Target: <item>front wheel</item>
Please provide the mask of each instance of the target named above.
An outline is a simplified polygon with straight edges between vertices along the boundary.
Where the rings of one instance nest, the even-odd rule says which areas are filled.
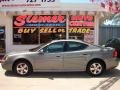
[[[94,62],[90,62],[87,66],[86,70],[89,75],[94,76],[98,76],[102,74],[105,70],[105,66],[102,62],[98,61],[92,61]]]
[[[32,72],[32,67],[28,62],[24,61],[19,61],[15,63],[13,67],[13,72],[20,76],[27,76],[31,74]]]

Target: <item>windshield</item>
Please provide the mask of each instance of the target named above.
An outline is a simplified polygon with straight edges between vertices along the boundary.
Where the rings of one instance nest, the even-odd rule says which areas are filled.
[[[29,50],[29,51],[34,52],[38,51],[40,48],[47,44],[48,43],[42,43],[42,44],[34,48],[30,49]],[[47,42],[50,43],[52,41]]]
[[[32,52],[38,51],[41,47],[45,45],[46,44],[42,44],[34,48],[30,49],[28,50]]]

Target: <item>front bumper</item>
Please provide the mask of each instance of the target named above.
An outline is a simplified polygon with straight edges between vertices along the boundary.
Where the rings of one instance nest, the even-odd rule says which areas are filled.
[[[2,59],[0,59],[0,63],[4,63],[5,61]]]
[[[0,56],[0,63],[3,63],[3,57]]]
[[[1,63],[2,68],[8,71],[12,71],[12,65],[11,61],[6,61],[2,60]]]
[[[0,63],[3,63],[1,59],[0,58]]]

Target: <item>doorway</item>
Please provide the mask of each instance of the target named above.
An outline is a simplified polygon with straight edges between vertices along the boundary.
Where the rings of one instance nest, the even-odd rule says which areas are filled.
[[[5,27],[4,26],[0,26],[0,54],[4,54],[6,52],[5,47]]]

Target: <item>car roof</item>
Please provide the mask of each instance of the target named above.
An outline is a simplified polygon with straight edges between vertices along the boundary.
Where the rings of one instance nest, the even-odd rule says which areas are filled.
[[[78,42],[86,44],[89,44],[81,40],[69,39],[63,39],[61,40],[54,40],[51,42],[56,42],[65,41],[69,41]]]

